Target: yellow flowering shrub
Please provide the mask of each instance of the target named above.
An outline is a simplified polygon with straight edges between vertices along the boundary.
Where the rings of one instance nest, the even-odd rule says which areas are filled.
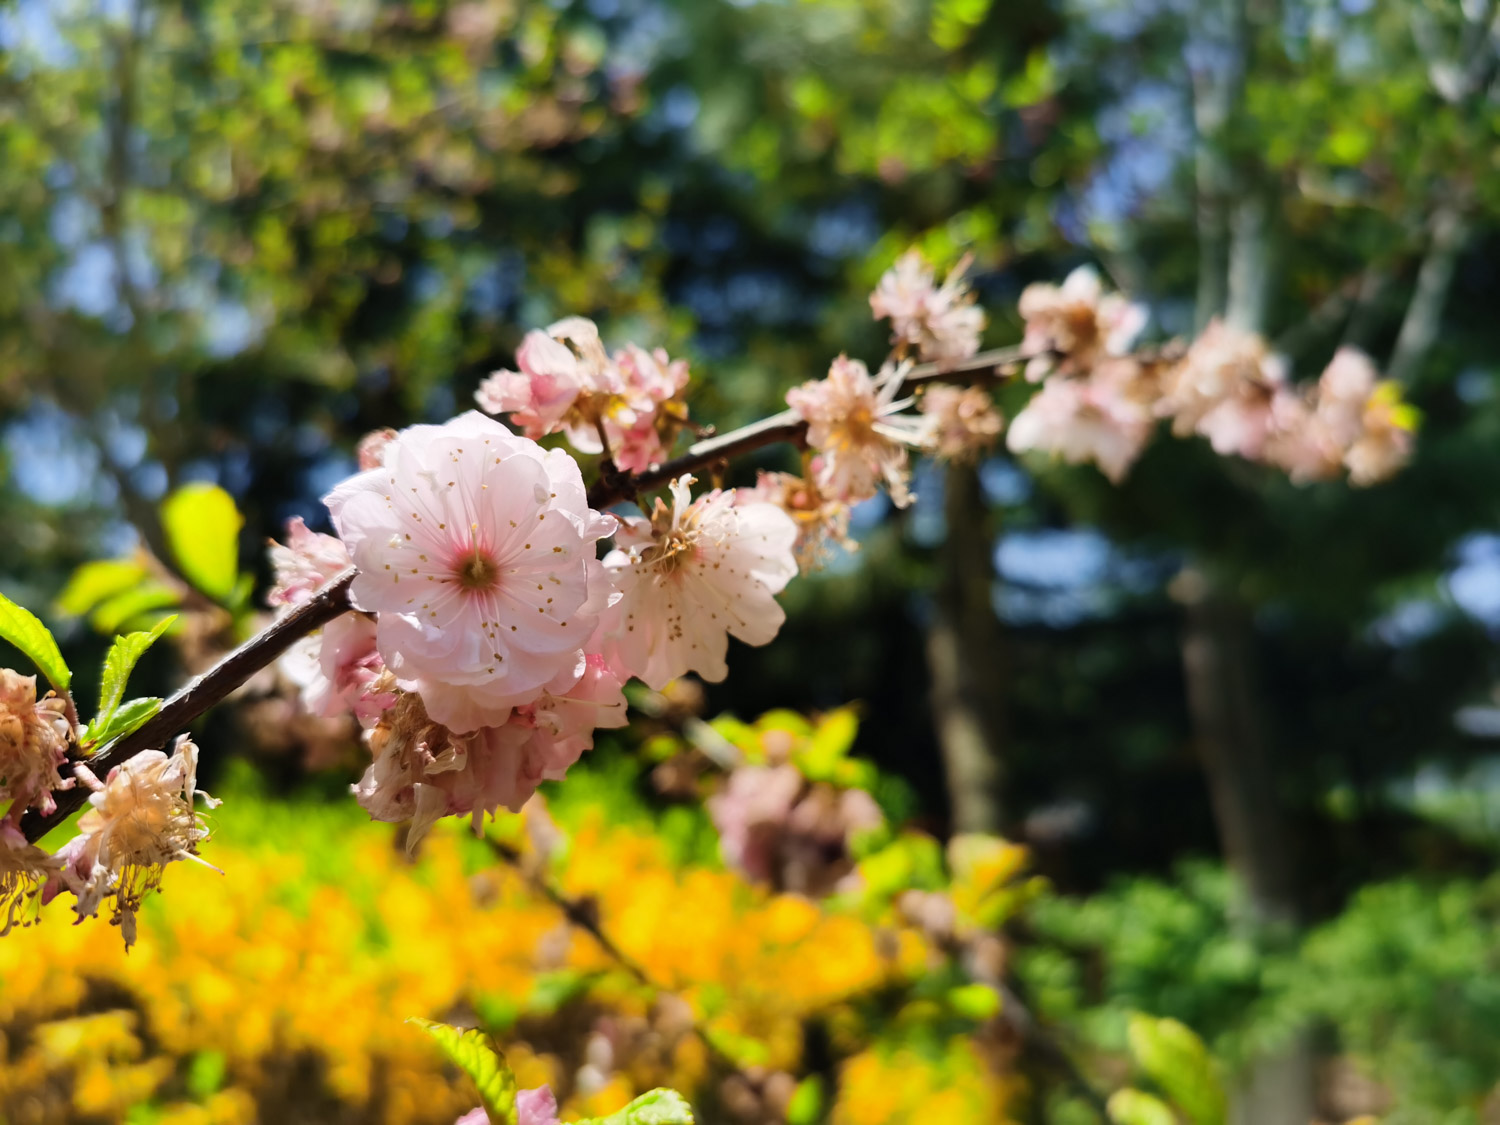
[[[229,791],[205,856],[224,871],[177,863],[140,913],[138,942],[127,955],[116,928],[96,919],[75,927],[64,902],[43,909],[41,922],[0,940],[0,1119],[10,1123],[109,1121],[218,1125],[255,1121],[449,1123],[476,1104],[473,1091],[405,1019],[411,1015],[486,1026],[499,1039],[522,1086],[553,1085],[567,1117],[607,1113],[655,1085],[679,1088],[697,1104],[713,1103],[726,1070],[795,1075],[804,1070],[804,1030],[814,1021],[842,1030],[834,1104],[818,1111],[848,1125],[895,1121],[926,1097],[953,1108],[926,1121],[1001,1121],[1008,1088],[1003,1069],[956,1042],[892,1055],[869,1012],[871,998],[910,986],[934,961],[928,940],[894,916],[759,889],[715,865],[681,862],[650,824],[607,824],[602,804],[581,818],[550,860],[528,850],[518,820],[497,829],[522,855],[512,864],[460,830],[433,833],[413,863],[388,829],[364,823],[349,808],[275,802]],[[612,956],[539,888],[539,878],[590,912],[621,955]]]

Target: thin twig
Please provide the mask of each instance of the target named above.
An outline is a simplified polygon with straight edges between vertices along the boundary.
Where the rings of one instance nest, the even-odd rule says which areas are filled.
[[[84,761],[97,776],[143,751],[163,747],[171,737],[204,712],[220,702],[260,670],[268,666],[298,640],[352,609],[349,590],[356,572],[351,568],[313,597],[234,650],[206,672],[192,680],[171,697],[152,718],[135,731],[115,741]],[[22,819],[21,826],[28,842],[35,842],[85,803],[90,791],[80,786],[54,792],[57,809],[44,817],[32,809]]]
[[[795,412],[788,410],[727,433],[696,442],[684,455],[642,472],[632,474],[617,481],[600,480],[590,492],[589,503],[595,509],[603,509],[641,492],[659,488],[674,479],[766,446],[783,442],[800,443],[805,436],[807,425]],[[902,383],[900,393],[907,393],[926,383],[937,381],[970,381],[1013,373],[1024,359],[1018,346],[981,353],[969,359],[955,362],[922,364],[912,368]]]

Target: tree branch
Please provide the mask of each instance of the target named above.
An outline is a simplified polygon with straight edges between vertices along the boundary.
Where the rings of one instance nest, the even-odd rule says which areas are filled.
[[[98,775],[145,750],[160,748],[190,722],[221,701],[302,638],[351,609],[349,589],[356,572],[351,568],[313,597],[234,650],[206,672],[192,680],[171,697],[151,719],[135,731],[115,741],[90,757],[79,759]],[[32,810],[25,814],[20,824],[28,842],[35,842],[85,803],[90,791],[80,786],[53,793],[58,808],[45,817]]]
[[[589,491],[590,507],[603,509],[642,492],[661,487],[676,478],[772,444],[803,441],[807,424],[790,409],[728,433],[698,441],[683,455],[646,471],[627,475],[615,480],[602,479]],[[1024,359],[1018,346],[983,352],[967,360],[945,363],[928,363],[913,367],[900,388],[902,394],[934,381],[973,381],[987,377],[1002,377],[1013,372]]]
[[[350,569],[305,603],[272,624],[173,695],[147,723],[88,758],[79,758],[96,773],[102,773],[145,750],[160,748],[191,721],[221,701],[302,638],[353,608],[348,591],[357,571]],[[697,442],[685,455],[639,474],[605,474],[589,494],[590,506],[601,509],[690,472],[775,442],[801,440],[807,425],[789,410],[727,434]],[[919,365],[910,371],[900,390],[911,391],[928,382],[962,378],[969,381],[1002,376],[1016,369],[1023,358],[1016,347],[983,353],[960,363]],[[53,793],[58,807],[47,817],[30,810],[22,819],[22,828],[30,843],[39,839],[87,802],[88,791],[77,786]]]

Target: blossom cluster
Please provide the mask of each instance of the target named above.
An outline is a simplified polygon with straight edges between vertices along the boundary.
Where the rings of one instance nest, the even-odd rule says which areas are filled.
[[[1115,483],[1123,478],[1149,442],[1160,419],[1169,419],[1175,435],[1202,435],[1219,455],[1234,456],[1280,468],[1298,483],[1330,479],[1346,471],[1355,486],[1373,485],[1395,474],[1410,457],[1417,418],[1394,383],[1381,381],[1370,358],[1352,347],[1340,349],[1315,385],[1302,387],[1289,380],[1286,362],[1259,336],[1215,320],[1179,355],[1167,349],[1150,356],[1130,351],[1146,322],[1146,310],[1104,290],[1096,272],[1085,266],[1073,272],[1061,286],[1034,284],[1023,293],[1019,307],[1027,327],[1021,350],[1027,358],[1026,378],[1043,385],[1011,423],[1007,441],[1012,451],[1045,450],[1071,463],[1093,462]]]
[[[211,808],[216,802],[196,788],[197,747],[187,738],[180,738],[172,754],[149,750],[110,770],[102,783],[85,764],[75,763],[66,779],[60,773],[80,735],[71,715],[71,702],[52,691],[38,700],[35,677],[0,668],[0,800],[10,801],[0,828],[0,935],[25,920],[25,914],[65,892],[74,895],[78,920],[95,915],[107,901],[112,905],[113,921],[121,927],[127,948],[135,939],[135,913],[143,896],[158,885],[165,864],[182,859],[197,860],[197,845],[210,834],[195,806],[197,795]],[[55,795],[82,783],[90,789],[89,809],[78,821],[78,834],[53,855],[27,842],[20,817],[30,809],[47,816],[57,810]]]
[[[412,846],[439,817],[467,814],[478,823],[501,808],[518,810],[544,778],[559,778],[593,743],[594,731],[626,723],[623,682],[636,676],[655,689],[691,671],[713,681],[725,677],[728,636],[764,645],[784,620],[775,596],[795,573],[795,523],[780,507],[730,490],[691,494],[692,477],[681,477],[647,515],[618,517],[591,508],[577,461],[562,449],[548,449],[475,411],[440,426],[412,426],[380,444],[377,463],[337,487],[326,499],[338,537],[315,533],[294,521],[285,544],[272,546],[276,605],[296,606],[352,564],[359,569],[351,590],[357,609],[297,646],[284,662],[308,707],[324,715],[353,713],[364,726],[373,761],[354,791],[361,805],[378,820],[410,820]],[[569,337],[586,357],[592,336],[574,323]],[[598,544],[607,538],[614,547],[600,559]]]

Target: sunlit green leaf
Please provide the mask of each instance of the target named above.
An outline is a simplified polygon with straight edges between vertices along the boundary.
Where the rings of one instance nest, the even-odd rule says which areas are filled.
[[[1115,1125],[1177,1125],[1177,1119],[1171,1108],[1157,1098],[1140,1090],[1126,1088],[1115,1092],[1108,1100],[1107,1107],[1110,1121]]]
[[[34,614],[0,594],[0,637],[8,641],[28,657],[57,690],[66,691],[71,681],[71,673],[50,631]]]
[[[681,1094],[669,1089],[659,1088],[642,1095],[615,1113],[604,1117],[581,1121],[577,1125],[694,1125],[695,1120],[691,1108]]]
[[[160,710],[163,701],[157,697],[141,697],[121,704],[106,721],[90,723],[83,732],[82,741],[85,747],[95,747],[110,742],[133,732],[149,720]]]
[[[111,635],[137,620],[141,615],[154,610],[175,608],[181,603],[181,596],[177,591],[159,582],[150,581],[144,584],[108,598],[94,609],[89,619],[92,627],[98,632]]]
[[[95,722],[106,723],[114,713],[124,695],[129,676],[140,658],[176,619],[175,615],[164,618],[150,631],[132,633],[116,637],[104,661],[100,692],[100,700]]]
[[[1130,1049],[1138,1064],[1184,1112],[1194,1125],[1223,1125],[1227,1111],[1225,1094],[1216,1073],[1213,1061],[1201,1040],[1185,1025],[1176,1020],[1155,1018],[1147,1015],[1135,1015],[1129,1020],[1128,1035]]]
[[[162,523],[173,555],[184,576],[198,589],[221,603],[228,601],[234,593],[238,576],[238,535],[244,521],[231,496],[222,488],[209,484],[190,484],[176,490],[163,502],[161,509]]]
[[[57,612],[72,617],[83,616],[107,599],[123,593],[139,585],[147,579],[148,571],[141,563],[129,559],[93,560],[76,568],[56,602]]]
[[[490,1121],[495,1125],[517,1125],[518,1119],[515,1103],[517,1084],[503,1056],[488,1035],[476,1029],[459,1029],[439,1022],[413,1017],[407,1021],[423,1029],[436,1040],[448,1058],[473,1080]]]

